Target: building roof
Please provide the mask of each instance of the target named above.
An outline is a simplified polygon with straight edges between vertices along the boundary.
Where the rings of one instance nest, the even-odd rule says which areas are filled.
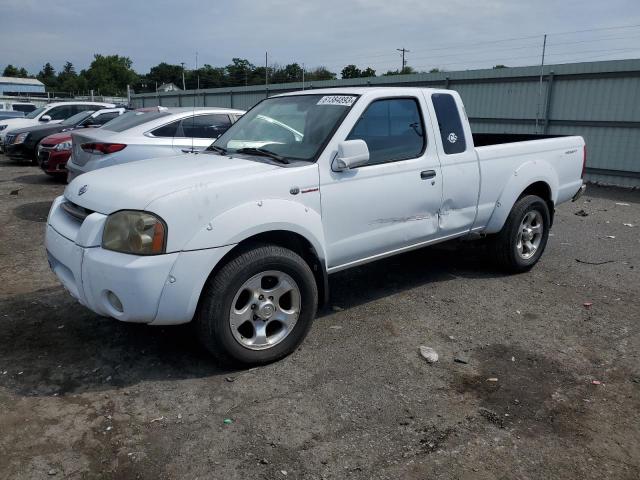
[[[178,86],[171,82],[167,83],[165,83],[157,87],[158,92],[159,91],[167,92],[174,91],[179,91],[181,90]]]
[[[27,85],[40,86],[44,87],[44,84],[38,80],[33,78],[29,78],[7,77],[0,77],[0,84],[4,84]]]

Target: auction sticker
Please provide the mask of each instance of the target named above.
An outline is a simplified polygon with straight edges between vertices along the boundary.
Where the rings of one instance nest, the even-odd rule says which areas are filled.
[[[333,105],[346,106],[350,106],[356,101],[357,97],[353,96],[337,95],[333,95],[331,96],[323,96],[317,103],[317,105]]]

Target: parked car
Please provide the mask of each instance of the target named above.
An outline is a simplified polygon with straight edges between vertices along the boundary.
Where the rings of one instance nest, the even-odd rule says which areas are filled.
[[[46,174],[66,178],[67,175],[66,164],[71,155],[72,147],[71,130],[66,130],[46,137],[40,141],[37,154],[38,164]],[[113,111],[118,115],[122,114],[126,111],[123,107],[116,109],[105,109],[90,114],[91,118],[84,120],[90,124],[79,128],[100,127],[99,123],[106,122],[109,116],[113,117]],[[71,120],[69,119],[60,125]]]
[[[67,163],[68,181],[83,173],[110,166],[153,157],[170,156],[180,153],[204,150],[233,123],[244,113],[243,111],[223,108],[174,108],[129,112],[101,129],[89,131],[80,131],[72,133],[73,145],[72,159]]]
[[[232,363],[259,364],[279,359],[295,350],[308,332],[319,302],[327,298],[329,274],[399,253],[456,238],[484,238],[497,265],[510,272],[526,272],[537,263],[545,249],[556,205],[579,197],[584,189],[585,144],[581,136],[571,136],[533,140],[536,136],[473,135],[459,95],[455,91],[410,87],[309,90],[265,98],[213,143],[208,152],[146,160],[86,174],[70,183],[62,196],[55,199],[49,215],[45,242],[51,268],[69,292],[92,311],[123,321],[161,325],[194,322],[202,343],[218,358]],[[269,117],[289,127],[265,122]]]
[[[0,120],[0,147],[4,144],[7,133],[14,129],[23,128],[46,123],[58,123],[82,111],[89,110],[94,110],[104,108],[113,108],[115,105],[109,103],[95,102],[61,102],[59,103],[51,103],[36,109],[21,118],[13,118]]]
[[[12,130],[5,136],[4,151],[10,157],[18,160],[27,159],[37,161],[38,145],[43,139],[51,134],[85,128],[95,128],[101,126],[125,112],[125,108],[110,108],[106,109],[81,111],[61,122],[53,124],[49,123],[41,124],[29,127]]]
[[[38,147],[38,164],[43,171],[48,175],[61,178],[66,180],[67,175],[66,164],[71,155],[72,147],[72,141],[70,132],[60,132],[44,138]]]
[[[36,109],[36,107],[33,103],[21,102],[0,102],[0,120],[4,119],[13,118],[18,118],[23,117],[27,114]]]

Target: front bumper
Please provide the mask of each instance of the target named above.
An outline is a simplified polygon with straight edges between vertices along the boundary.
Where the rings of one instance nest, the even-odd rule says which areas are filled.
[[[66,174],[67,172],[66,166],[72,151],[66,150],[56,151],[55,149],[51,148],[40,147],[38,151],[38,163],[43,171],[50,174]]]
[[[91,214],[74,233],[73,221],[64,217],[65,213],[59,207],[64,200],[60,197],[53,204],[46,229],[45,244],[50,267],[68,292],[82,304],[99,315],[112,317],[120,321],[161,325],[188,323],[193,318],[201,291],[212,269],[233,246],[151,256],[139,256],[110,251],[101,248],[97,239],[101,238],[105,215]]]
[[[19,144],[14,144],[4,145],[4,153],[11,158],[16,159],[31,159],[32,151],[28,149],[27,145],[23,143]]]

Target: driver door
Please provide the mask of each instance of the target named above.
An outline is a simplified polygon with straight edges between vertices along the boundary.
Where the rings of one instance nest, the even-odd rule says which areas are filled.
[[[367,105],[353,129],[345,140],[362,139],[368,146],[370,158],[368,164],[354,169],[337,172],[332,169],[321,169],[321,199],[328,268],[337,270],[411,246],[423,243],[435,237],[438,232],[438,211],[441,205],[442,186],[440,166],[434,143],[427,140],[426,121],[428,114],[423,98],[402,96],[375,100]]]

